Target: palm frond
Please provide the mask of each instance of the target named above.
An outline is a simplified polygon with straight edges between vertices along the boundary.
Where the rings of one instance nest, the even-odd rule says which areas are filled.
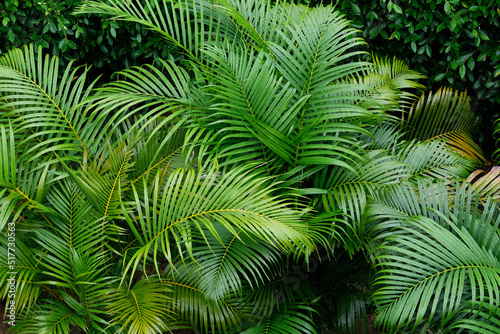
[[[28,334],[43,333],[58,334],[69,333],[70,329],[74,329],[86,331],[89,329],[85,319],[67,306],[60,302],[49,299],[45,299],[27,316],[16,319],[16,323],[13,329],[14,331]]]
[[[205,291],[198,287],[204,278],[196,271],[196,266],[187,263],[177,267],[166,275],[162,281],[165,284],[172,290],[172,296],[179,320],[182,320],[190,325],[194,329],[202,333],[221,332],[227,333],[232,329],[239,328],[244,321],[251,315],[251,309],[245,303],[241,303],[241,299],[230,290],[222,299],[215,299],[207,297]]]
[[[153,0],[142,1],[136,0],[113,0],[111,1],[88,1],[76,10],[75,14],[94,14],[107,15],[116,20],[123,20],[138,23],[159,34],[169,42],[177,46],[194,61],[200,61],[200,50],[206,45],[217,43],[225,34],[236,40],[240,34],[234,24],[220,8],[206,1],[184,0],[173,3],[165,1]]]
[[[371,136],[365,135],[360,138],[360,141],[364,141],[368,145],[367,149],[375,150],[378,149],[388,150],[391,154],[395,154],[401,149],[402,143],[403,134],[394,123],[390,122],[383,122],[369,129]]]
[[[57,56],[42,58],[42,48],[38,50],[37,57],[32,46],[26,46],[24,50],[16,49],[8,52],[0,58],[0,94],[4,100],[2,110],[8,110],[3,116],[9,118],[16,126],[27,130],[28,134],[23,143],[29,146],[25,154],[29,156],[28,161],[33,161],[50,152],[58,152],[64,158],[80,153],[86,154],[95,139],[86,135],[86,128],[87,124],[81,103],[90,93],[92,86],[84,88],[87,70],[77,75],[78,69],[72,70],[72,63],[68,65],[61,79],[58,78],[59,68]]]
[[[0,186],[4,188],[13,188],[17,184],[16,179],[16,166],[17,158],[15,146],[15,140],[14,131],[10,123],[7,130],[4,125],[0,124]],[[2,229],[4,225],[0,225],[0,229]]]
[[[496,201],[500,201],[500,167],[497,166],[493,167],[487,172],[483,170],[476,170],[467,178],[466,182],[470,182],[473,194],[479,196],[483,201],[487,198],[491,198]]]
[[[472,136],[478,122],[478,117],[470,111],[470,100],[465,92],[454,91],[449,88],[441,88],[434,95],[431,91],[427,97],[423,94],[417,103],[411,109],[406,119],[403,120],[402,125],[403,130],[407,132],[407,139],[417,139],[428,141],[439,139],[443,140],[451,147],[459,153],[479,166],[485,161],[484,155],[478,145],[473,141]]]
[[[130,182],[128,178],[128,175],[134,163],[130,161],[133,151],[123,144],[113,150],[109,147],[109,157],[106,159],[101,159],[91,164],[82,165],[79,175],[70,169],[67,165],[63,164],[64,167],[74,181],[92,204],[94,208],[101,214],[105,221],[109,221],[116,217],[121,217],[122,212],[121,201],[123,194],[129,187]]]
[[[274,2],[269,0],[246,0],[242,1],[228,0],[218,0],[217,2],[221,4],[223,9],[231,18],[234,22],[238,24],[238,29],[247,45],[252,46],[261,51],[265,50],[269,51],[267,44],[268,41],[274,41],[279,40],[279,32],[284,30],[287,23],[292,22],[291,13],[294,8],[290,6],[284,1],[278,1]]]
[[[475,168],[477,163],[458,154],[449,148],[447,144],[441,141],[433,141],[421,143],[410,141],[398,153],[402,163],[408,164],[411,170],[411,179],[414,180],[422,176],[436,178],[450,182],[457,179],[466,179]]]
[[[141,178],[153,178],[156,174],[157,170],[162,169],[168,174],[174,170],[184,165],[184,161],[182,153],[186,131],[182,128],[177,128],[175,123],[171,125],[159,125],[159,121],[151,124],[145,127],[137,125],[140,130],[132,131],[131,128],[136,125],[129,124],[124,132],[131,134],[128,136],[124,136],[123,140],[129,140],[132,142],[126,144],[134,147],[132,160],[134,161],[134,167],[130,175],[133,183],[139,186]],[[136,118],[132,123],[139,124]]]
[[[404,163],[399,162],[395,157],[382,150],[378,150],[368,152],[367,157],[368,162],[363,165],[360,163],[363,167],[357,170],[358,174],[336,166],[332,169],[319,174],[316,181],[317,187],[326,188],[327,193],[322,196],[323,203],[328,203],[327,207],[332,209],[338,207],[355,220],[359,222],[366,206],[367,194],[371,194],[374,190],[395,184],[409,176],[409,171]]]
[[[379,305],[377,323],[388,331],[401,331],[411,328],[413,332],[420,326],[436,324],[441,327],[452,321],[458,312],[462,310],[462,304],[470,302],[486,303],[492,306],[498,304],[500,296],[500,240],[497,234],[490,235],[493,239],[490,249],[482,248],[482,240],[474,234],[469,233],[474,227],[488,222],[477,220],[469,220],[470,225],[460,227],[456,222],[456,218],[451,214],[447,217],[443,214],[436,212],[447,226],[443,226],[428,218],[420,216],[413,217],[397,228],[398,233],[385,239],[389,242],[381,247],[383,254],[378,257],[379,275],[375,283],[379,288],[374,294],[375,302]]]
[[[410,107],[412,102],[418,99],[416,96],[406,90],[411,89],[423,89],[424,86],[414,81],[425,77],[418,72],[410,70],[409,66],[401,60],[394,58],[392,59],[373,56],[374,70],[362,76],[353,79],[353,81],[371,88],[362,93],[363,99],[360,99],[358,103],[364,107],[376,111],[397,112],[401,112]]]
[[[315,312],[315,310],[309,306],[299,305],[287,307],[285,310],[273,313],[270,317],[264,320],[261,324],[252,327],[242,332],[242,334],[296,334],[317,333],[313,320],[310,314]]]
[[[300,22],[293,22],[287,26],[287,31],[278,33],[283,41],[278,44],[270,41],[269,46],[271,52],[276,60],[276,66],[279,71],[298,93],[300,97],[312,94],[315,89],[322,95],[319,99],[329,93],[328,85],[345,76],[368,68],[369,63],[357,62],[353,64],[343,64],[343,61],[354,56],[360,52],[348,50],[362,44],[362,39],[352,38],[356,31],[348,26],[348,22],[342,18],[338,12],[334,12],[331,7],[318,7],[305,12]]]
[[[358,53],[352,50],[362,42],[352,36],[356,31],[349,28],[347,22],[330,7],[318,7],[306,12],[299,22],[288,25],[286,32],[280,32],[283,43],[269,43],[269,47],[275,61],[276,68],[297,92],[295,100],[308,97],[307,101],[301,109],[293,132],[290,136],[296,146],[294,163],[301,165],[336,164],[347,166],[342,160],[360,158],[345,148],[356,143],[351,137],[366,132],[362,127],[356,125],[355,120],[372,118],[374,114],[345,100],[351,101],[358,98],[356,94],[351,94],[359,86],[351,83],[341,84],[337,82],[346,75],[350,75],[369,68],[369,64],[361,62],[346,62]]]
[[[218,129],[224,146],[218,156],[222,157],[229,156],[231,161],[241,162],[243,156],[247,159],[264,158],[270,161],[277,158],[291,164],[293,163],[294,144],[287,135],[292,131],[298,113],[305,99],[292,103],[295,90],[292,89],[273,73],[273,61],[264,55],[260,58],[252,56],[247,48],[229,48],[229,52],[220,48],[213,47],[204,51],[213,61],[213,77],[214,83],[211,87],[214,97],[220,101],[212,106],[210,111],[214,115],[207,120]],[[249,151],[250,146],[256,153]]]
[[[173,320],[172,300],[170,296],[168,287],[157,280],[150,280],[142,279],[129,288],[123,286],[109,294],[110,301],[107,308],[112,317],[112,324],[119,325],[122,332],[143,334],[150,333],[161,333],[169,330],[168,323]]]
[[[135,271],[141,259],[146,257],[153,249],[153,262],[158,272],[158,256],[163,254],[168,262],[173,263],[172,247],[182,247],[191,255],[193,243],[191,239],[192,231],[197,231],[203,236],[205,228],[221,242],[220,236],[214,226],[216,222],[220,223],[227,232],[237,237],[240,233],[260,242],[286,252],[306,252],[314,248],[313,240],[316,232],[313,226],[302,221],[301,217],[306,212],[293,209],[293,204],[283,199],[271,195],[272,189],[269,185],[269,178],[256,176],[248,166],[233,169],[218,179],[216,170],[200,171],[178,169],[165,179],[159,173],[151,191],[151,197],[145,193],[143,198],[145,202],[141,204],[141,196],[132,185],[137,203],[137,219],[130,216],[126,217],[130,229],[136,237],[140,245],[126,265],[126,270]]]
[[[2,265],[0,267],[0,294],[1,298],[6,300],[6,306],[13,299],[9,289],[10,285],[8,279],[14,279],[15,291],[15,309],[17,314],[27,313],[33,307],[43,291],[42,287],[39,283],[42,269],[39,265],[41,260],[46,254],[38,254],[31,249],[31,247],[24,242],[22,236],[14,230],[10,229],[5,238],[3,235],[0,239],[1,248],[0,249],[0,260]],[[8,240],[13,234],[15,239]],[[22,227],[18,225],[19,230]]]
[[[110,141],[112,135],[127,129],[118,135],[122,138],[129,138],[146,131],[149,135],[148,142],[159,132],[163,131],[165,127],[171,127],[169,131],[160,143],[160,146],[166,145],[186,121],[182,114],[197,106],[193,97],[197,88],[190,84],[190,79],[186,71],[173,63],[157,59],[157,66],[147,65],[140,67],[133,67],[117,73],[119,80],[113,82],[98,89],[98,93],[85,101],[91,105],[88,112],[88,123],[95,126],[86,130],[89,132],[98,133],[104,132]],[[135,118],[135,123],[130,123],[130,118]],[[100,154],[105,146],[101,145],[101,151],[95,151]],[[117,139],[118,144],[123,140]]]
[[[201,247],[193,249],[193,255],[199,267],[197,269],[203,278],[198,287],[205,292],[206,298],[215,300],[221,299],[230,292],[237,294],[241,294],[243,286],[249,285],[251,289],[267,282],[269,278],[268,273],[272,273],[278,265],[281,255],[278,250],[269,245],[259,243],[245,235],[235,235],[224,229],[220,226],[215,226],[217,233],[220,238],[221,244],[215,237],[215,236],[205,232],[205,236],[206,240],[200,240]],[[207,242],[211,246],[207,247]]]
[[[472,332],[482,334],[496,334],[500,333],[500,309],[498,305],[482,304],[476,302],[471,304],[472,308],[466,307],[459,316],[460,318],[452,324],[449,328],[457,333],[468,332]]]

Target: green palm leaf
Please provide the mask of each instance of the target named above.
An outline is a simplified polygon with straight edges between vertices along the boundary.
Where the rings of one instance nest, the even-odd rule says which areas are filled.
[[[132,150],[125,145],[121,145],[114,150],[110,149],[109,155],[108,159],[102,159],[91,164],[83,165],[79,175],[70,169],[67,165],[63,164],[64,167],[74,181],[92,204],[94,208],[101,214],[105,222],[121,216],[122,212],[122,205],[121,207],[123,193],[128,189],[129,185],[128,174],[134,164],[130,160],[132,156]]]
[[[233,329],[239,328],[241,325],[251,314],[252,309],[246,304],[232,291],[228,291],[223,298],[215,299],[207,296],[205,291],[199,287],[203,282],[203,278],[196,269],[196,265],[185,263],[187,264],[176,267],[173,271],[169,271],[162,282],[168,286],[173,291],[172,296],[179,319],[184,321],[194,329],[203,333],[218,332],[222,332],[226,333]]]
[[[360,107],[353,105],[352,100],[357,99],[356,93],[350,94],[361,86],[349,83],[341,84],[337,82],[345,76],[368,68],[369,64],[361,62],[348,63],[346,60],[358,54],[352,51],[361,41],[355,38],[349,38],[356,32],[347,27],[347,22],[329,7],[320,7],[305,12],[299,23],[287,25],[287,32],[280,32],[282,42],[269,44],[276,68],[297,92],[295,100],[309,96],[306,104],[301,108],[294,131],[291,135],[296,147],[294,163],[304,165],[332,164],[351,168],[344,160],[355,160],[361,158],[351,150],[345,148],[354,145],[353,135],[367,132],[353,121],[367,117],[371,118],[373,114]]]
[[[252,327],[242,332],[242,334],[296,334],[317,333],[313,320],[309,314],[316,311],[308,306],[298,305],[292,307],[288,307],[282,311],[273,313],[269,318],[264,320],[261,324]]]
[[[361,93],[364,98],[357,102],[365,108],[376,111],[380,110],[393,113],[398,111],[401,112],[410,107],[412,102],[416,100],[416,96],[406,91],[408,89],[423,89],[424,86],[414,81],[425,77],[418,72],[410,70],[407,64],[397,58],[389,59],[388,57],[384,58],[379,58],[373,55],[374,70],[358,78],[356,78],[352,81],[372,88]]]
[[[500,333],[500,307],[496,305],[472,303],[472,309],[466,308],[462,313],[462,317],[449,327],[452,330],[457,333],[467,332],[482,333],[489,333],[496,334]]]
[[[133,183],[140,187],[141,182],[139,182],[143,177],[149,180],[153,179],[156,173],[160,169],[169,174],[176,169],[185,165],[185,160],[182,153],[186,131],[175,123],[171,125],[160,125],[160,120],[144,127],[143,128],[137,120],[134,125],[127,126],[126,132],[131,135],[122,139],[133,137],[133,146],[134,146],[132,159],[134,162],[133,170],[129,171]],[[136,125],[141,130],[129,130]]]
[[[90,93],[92,85],[85,90],[86,70],[77,76],[77,70],[71,70],[71,62],[67,67],[61,79],[58,78],[58,58],[46,56],[43,60],[41,47],[38,51],[38,58],[31,45],[23,50],[18,49],[10,51],[0,58],[0,94],[3,98],[3,117],[10,119],[16,126],[27,130],[28,134],[23,143],[29,146],[25,154],[29,155],[29,161],[35,160],[50,152],[57,152],[64,157],[73,155],[77,153],[87,153],[94,139],[86,133],[87,123],[81,103]]]
[[[16,165],[17,159],[15,147],[15,140],[14,131],[10,123],[7,130],[4,125],[0,124],[0,145],[1,149],[0,156],[0,186],[7,188],[13,188],[17,184],[16,179]],[[0,228],[4,227],[0,224]]]
[[[362,168],[358,169],[358,175],[352,172],[343,168],[335,167],[318,175],[316,182],[319,187],[323,187],[327,189],[327,193],[322,196],[323,203],[328,203],[329,208],[339,207],[348,215],[350,215],[355,221],[359,221],[366,205],[367,194],[372,194],[374,190],[398,183],[400,180],[405,179],[410,175],[406,165],[396,160],[394,156],[389,155],[388,152],[381,150],[369,151],[367,157],[368,162],[364,164]]]
[[[251,46],[261,51],[269,51],[267,41],[275,41],[279,40],[279,32],[285,30],[288,23],[293,22],[293,15],[292,13],[295,8],[284,1],[254,0],[245,0],[241,1],[229,0],[218,0],[217,2],[222,5],[224,10],[238,26],[239,31],[248,46]]]
[[[120,332],[144,334],[155,333],[161,333],[169,330],[168,324],[172,319],[172,311],[171,306],[172,300],[169,294],[170,291],[167,286],[156,280],[149,281],[144,279],[138,282],[131,288],[122,287],[109,295],[110,301],[107,307],[113,319],[112,323],[120,326]]]
[[[383,254],[378,257],[379,276],[375,282],[379,288],[374,294],[375,302],[379,305],[377,323],[385,329],[392,331],[407,330],[410,326],[412,331],[416,331],[418,327],[426,324],[442,326],[450,322],[468,301],[487,303],[492,306],[498,304],[500,293],[500,241],[497,234],[489,236],[493,238],[490,249],[482,247],[483,240],[476,235],[469,233],[475,226],[488,223],[480,220],[469,220],[469,227],[457,225],[456,218],[450,214],[449,218],[437,212],[448,226],[443,226],[428,218],[419,216],[413,217],[397,228],[398,233],[387,238],[388,244],[381,247]]]
[[[0,253],[0,284],[0,296],[6,300],[6,306],[12,300],[9,289],[10,283],[6,280],[14,278],[15,282],[15,300],[16,314],[21,314],[28,311],[33,307],[43,291],[42,287],[39,283],[42,268],[40,268],[40,260],[46,254],[38,254],[28,245],[24,241],[19,233],[13,232],[16,237],[14,247],[3,235],[0,241],[1,246]],[[21,228],[18,223],[17,229]]]
[[[498,202],[500,199],[500,167],[494,166],[496,167],[492,167],[490,171],[486,172],[482,170],[478,170],[474,172],[468,177],[466,181],[472,184],[471,188],[474,195],[478,195],[482,201],[489,197]]]
[[[194,249],[193,256],[199,265],[197,269],[203,278],[198,287],[205,292],[206,298],[215,300],[221,299],[230,292],[237,294],[241,294],[243,286],[249,285],[252,289],[266,282],[269,278],[268,273],[271,273],[277,269],[278,263],[281,257],[279,253],[276,249],[269,245],[259,243],[245,235],[235,235],[219,226],[216,231],[222,242],[221,244],[212,234],[205,232],[206,240],[201,240],[201,247]],[[208,240],[209,248],[206,245]]]
[[[240,34],[234,25],[220,9],[209,2],[190,1],[186,0],[173,3],[165,1],[153,0],[142,1],[134,0],[129,1],[121,0],[113,0],[111,1],[87,1],[74,13],[79,14],[94,14],[109,15],[116,20],[124,20],[138,23],[158,33],[169,42],[177,46],[194,61],[199,61],[200,51],[205,44],[217,43],[226,33],[233,40],[238,38]]]
[[[295,147],[293,142],[287,136],[292,130],[299,110],[306,100],[301,99],[295,103],[291,102],[295,91],[273,74],[273,61],[263,55],[261,59],[252,56],[247,49],[230,48],[228,52],[220,48],[213,47],[204,51],[213,61],[213,79],[215,83],[210,87],[214,91],[213,96],[220,101],[210,108],[213,115],[209,120],[219,131],[224,148],[220,150],[219,157],[230,156],[229,161],[250,161],[257,158],[276,159],[292,164]]]
[[[89,328],[84,318],[83,318],[67,306],[60,302],[49,299],[46,299],[38,306],[26,317],[22,317],[13,328],[17,332],[32,334],[65,334],[69,332],[70,328],[88,331]]]
[[[88,100],[93,103],[93,112],[99,120],[104,117],[110,117],[114,122],[115,127],[131,115],[144,114],[150,117],[142,117],[142,127],[155,122],[161,116],[165,117],[179,109],[185,109],[194,102],[191,96],[192,91],[197,89],[190,84],[190,78],[185,70],[171,62],[157,59],[155,65],[144,65],[140,67],[132,67],[116,73],[118,80],[110,83],[98,89],[99,94]]]
[[[414,180],[420,177],[429,177],[452,181],[458,179],[465,179],[476,168],[476,162],[466,158],[453,151],[446,143],[439,141],[434,141],[419,143],[413,141],[407,143],[398,153],[402,163],[408,164],[411,169],[411,179]]]
[[[472,134],[478,123],[477,116],[470,111],[470,100],[463,91],[460,93],[448,88],[441,88],[434,95],[431,91],[428,96],[422,95],[417,104],[413,106],[408,115],[407,119],[403,120],[402,126],[403,130],[407,132],[407,138],[412,139],[428,140],[442,139],[451,147],[462,155],[478,165],[481,165],[485,160],[483,153],[477,144],[475,144],[472,138]]]
[[[182,247],[191,255],[193,244],[191,238],[191,231],[196,231],[203,236],[206,229],[221,242],[221,238],[214,226],[218,221],[228,233],[237,236],[241,233],[261,242],[286,252],[306,252],[314,248],[312,240],[317,237],[314,225],[306,224],[301,218],[304,212],[292,209],[291,203],[281,198],[270,196],[272,189],[268,184],[270,179],[256,176],[247,165],[230,171],[219,179],[216,170],[201,171],[178,169],[165,179],[159,173],[151,193],[151,199],[147,193],[141,194],[134,190],[137,206],[137,220],[131,216],[126,217],[129,227],[141,245],[135,252],[126,265],[127,272],[130,268],[135,271],[141,259],[146,257],[153,249],[154,264],[158,271],[158,255],[163,254],[168,262],[173,263],[172,247]]]

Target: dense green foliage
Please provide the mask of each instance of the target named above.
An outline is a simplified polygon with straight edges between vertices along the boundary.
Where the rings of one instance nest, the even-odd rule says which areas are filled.
[[[356,28],[360,29],[371,50],[383,55],[392,55],[406,60],[416,70],[428,77],[427,86],[443,85],[466,91],[480,103],[475,102],[475,109],[493,114],[488,117],[489,121],[498,117],[496,110],[500,102],[500,42],[497,35],[500,30],[500,6],[497,1],[485,0],[444,0],[428,1],[370,0],[352,1],[344,0],[338,2],[337,9],[343,12]]]
[[[141,64],[148,59],[159,57],[167,58],[170,53],[168,45],[159,37],[138,25],[132,24],[125,24],[119,25],[115,22],[88,15],[73,16],[72,12],[85,0],[70,0],[66,1],[52,0],[41,1],[29,0],[5,0],[0,3],[0,54],[17,47],[34,43],[36,51],[41,46],[48,48],[53,55],[59,56],[62,62],[66,64],[70,61],[75,60],[81,64],[92,64],[98,68],[104,68],[116,71],[134,65]]]
[[[58,63],[59,59],[31,46],[6,52],[0,59],[0,296],[9,305],[16,303],[16,333],[162,333],[182,328],[201,333],[317,333],[332,329],[344,333],[367,332],[374,313],[376,325],[388,333],[500,333],[500,168],[486,169],[484,154],[472,138],[477,125],[467,94],[446,87],[416,97],[423,76],[398,59],[375,57],[369,62],[359,60],[363,41],[340,13],[329,6],[316,8],[258,0],[169,1],[114,0],[85,2],[76,15],[98,14],[119,25],[141,25],[183,54],[189,63],[158,58],[152,63],[121,70],[113,81],[96,88],[87,77],[90,68]]]

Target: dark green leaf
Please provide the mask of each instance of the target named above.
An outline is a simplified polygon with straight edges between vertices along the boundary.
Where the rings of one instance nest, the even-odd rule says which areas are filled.
[[[466,69],[465,64],[462,64],[460,67],[459,71],[460,75],[460,77],[463,79],[464,78],[466,73]]]

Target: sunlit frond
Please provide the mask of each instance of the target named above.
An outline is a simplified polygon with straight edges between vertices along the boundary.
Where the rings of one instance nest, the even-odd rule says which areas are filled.
[[[216,221],[226,232],[238,237],[239,233],[286,252],[306,252],[314,248],[315,228],[303,221],[301,217],[305,212],[293,209],[293,205],[286,200],[271,195],[272,189],[269,185],[269,178],[256,176],[247,165],[233,170],[218,178],[216,169],[204,171],[178,169],[165,179],[159,173],[151,191],[151,196],[144,194],[144,204],[138,199],[143,196],[134,191],[137,202],[137,218],[126,216],[129,227],[141,245],[126,265],[126,271],[130,270],[135,271],[141,259],[145,259],[149,252],[154,249],[153,262],[158,271],[158,256],[164,256],[168,262],[172,263],[172,249],[182,246],[191,255],[193,244],[190,236],[196,231],[202,235],[208,230],[222,244],[221,237],[215,228]]]
[[[478,117],[470,111],[470,100],[465,92],[454,91],[449,88],[441,88],[434,95],[431,91],[427,97],[423,94],[419,100],[411,109],[406,119],[403,120],[402,126],[403,130],[407,132],[407,139],[417,139],[428,141],[439,139],[443,140],[451,147],[459,153],[479,166],[485,161],[484,155],[479,147],[472,139],[472,134],[478,123]]]
[[[497,166],[493,167],[487,172],[483,170],[478,170],[474,172],[468,177],[466,181],[471,183],[471,188],[474,195],[478,195],[482,199],[489,197],[496,201],[500,201],[500,167]]]
[[[28,160],[35,160],[50,152],[56,152],[65,159],[77,154],[86,155],[90,148],[98,138],[89,135],[87,128],[88,124],[85,116],[84,107],[81,103],[91,92],[92,85],[85,88],[86,74],[86,68],[82,73],[77,69],[72,69],[71,62],[65,70],[63,76],[59,78],[59,66],[57,57],[43,56],[40,48],[37,56],[32,46],[26,46],[23,50],[15,49],[3,55],[0,59],[0,94],[3,100],[1,109],[7,112],[1,116],[10,119],[18,127],[26,129],[27,135],[23,142],[28,147],[25,154],[29,156]]]
[[[115,291],[109,294],[110,302],[107,307],[112,317],[112,324],[119,325],[122,332],[143,334],[158,333],[169,331],[168,323],[173,320],[172,300],[170,296],[168,287],[157,280],[149,280],[143,279],[136,283],[132,287],[128,288],[123,286]]]

